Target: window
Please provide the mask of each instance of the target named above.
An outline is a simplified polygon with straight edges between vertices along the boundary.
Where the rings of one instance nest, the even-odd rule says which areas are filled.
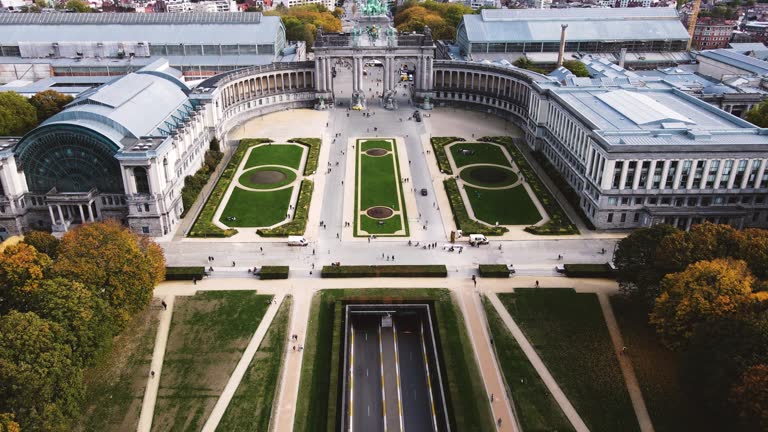
[[[609,197],[608,200],[608,205],[614,206],[617,205],[618,200],[617,199],[616,197]]]
[[[713,188],[716,177],[717,172],[719,168],[720,162],[719,160],[713,160],[710,165],[710,169],[708,173],[706,182],[705,187],[707,189]]]
[[[678,161],[671,161],[669,165],[669,167],[666,180],[665,181],[665,189],[668,189],[673,187],[675,175],[677,170],[678,165]]]
[[[629,203],[629,199],[628,197],[624,197],[622,198],[621,199],[621,205],[628,205]]]
[[[147,203],[145,203],[144,206],[144,210],[145,212],[149,212],[150,210],[149,204]]]
[[[149,226],[142,226],[142,233],[145,234],[149,234],[150,232]]]
[[[621,224],[622,223],[626,222],[626,213],[621,213],[620,220]]]
[[[134,173],[134,178],[135,182],[136,192],[140,194],[150,194],[149,188],[148,177],[147,173],[146,168],[142,167],[137,167],[133,169]]]
[[[633,222],[638,222],[639,220],[640,213],[635,213],[633,218]]]
[[[613,216],[614,214],[612,213],[608,213],[607,220],[608,223],[612,223],[613,221]]]
[[[717,188],[727,188],[728,180],[731,174],[734,162],[733,160],[726,160],[724,166]]]

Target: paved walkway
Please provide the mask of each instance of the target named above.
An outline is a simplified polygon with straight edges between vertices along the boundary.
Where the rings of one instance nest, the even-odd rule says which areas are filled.
[[[495,293],[487,293],[486,295],[528,359],[531,364],[539,375],[549,391],[577,432],[588,432],[589,430],[584,422],[560,387],[552,376],[535,350]]]
[[[653,432],[654,428],[645,404],[632,364],[630,357],[623,354],[624,343],[608,296],[604,293],[598,293],[597,295],[617,357],[636,416],[642,432]]]
[[[215,432],[227,408],[258,349],[285,297],[284,295],[277,295],[265,314],[232,374],[229,379],[214,407],[202,430],[204,432]]]
[[[159,386],[164,358],[171,322],[175,300],[175,296],[171,295],[161,296],[162,301],[165,301],[167,308],[160,312],[160,321],[158,327],[148,381],[145,390],[137,432],[149,432],[151,429],[153,417]]]

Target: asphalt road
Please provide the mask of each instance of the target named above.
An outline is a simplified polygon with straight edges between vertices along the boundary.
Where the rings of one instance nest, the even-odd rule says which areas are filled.
[[[401,387],[403,402],[404,426],[405,431],[429,432],[434,430],[430,397],[426,376],[426,367],[423,353],[419,326],[420,320],[415,317],[396,317],[398,348],[400,356]]]
[[[354,347],[354,362],[353,371],[354,377],[353,390],[354,394],[352,427],[354,431],[373,432],[384,432],[380,360],[380,351],[378,329],[381,319],[377,316],[369,316],[353,315],[351,320],[355,330]]]

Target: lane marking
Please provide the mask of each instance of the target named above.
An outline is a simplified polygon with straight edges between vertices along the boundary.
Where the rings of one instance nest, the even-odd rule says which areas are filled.
[[[431,408],[432,414],[433,426],[433,430],[437,432],[437,427],[436,412],[434,400],[431,385],[431,380],[430,376],[428,360],[427,356],[425,339],[424,334],[424,326],[422,321],[421,323],[420,330],[420,336],[422,348],[424,364],[425,365],[426,377],[429,394]]]
[[[349,370],[350,378],[350,388],[349,390],[350,394],[349,417],[349,428],[350,432],[354,430],[353,420],[354,402],[354,336],[354,327],[350,325],[351,330],[350,353],[350,366]]]
[[[382,413],[384,428],[384,432],[388,431],[387,430],[386,400],[385,384],[384,375],[383,353],[383,349],[381,331],[381,325],[380,323],[377,329],[378,333],[379,350],[380,360],[380,375],[381,381],[382,403]]]
[[[398,406],[400,429],[403,432],[404,432],[404,424],[402,404],[402,398],[401,385],[399,363],[399,354],[397,340],[397,335],[396,324],[393,318],[392,324],[394,347],[395,358],[396,376],[398,399]]]

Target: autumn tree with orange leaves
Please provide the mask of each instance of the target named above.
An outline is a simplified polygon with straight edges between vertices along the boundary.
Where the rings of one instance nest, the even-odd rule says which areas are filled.
[[[731,394],[731,399],[743,423],[744,430],[753,431],[764,431],[768,430],[768,365],[764,364],[758,364],[747,369],[732,389]]]

